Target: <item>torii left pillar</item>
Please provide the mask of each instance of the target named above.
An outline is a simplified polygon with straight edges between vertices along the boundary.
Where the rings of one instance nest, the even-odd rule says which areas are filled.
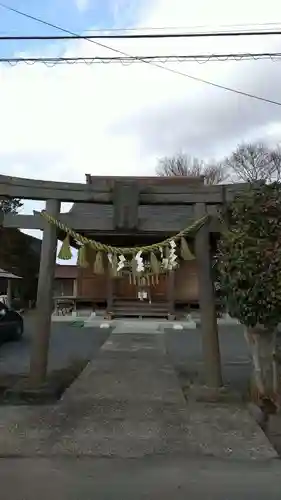
[[[36,305],[35,318],[35,328],[33,341],[31,351],[30,374],[30,381],[33,386],[40,386],[45,380],[47,374],[49,345],[51,325],[51,319],[53,307],[53,287],[56,261],[57,239],[57,229],[55,225],[51,224],[45,220],[41,250],[40,269],[39,274]],[[47,200],[45,209],[48,214],[57,219],[60,213],[60,201],[56,200]]]

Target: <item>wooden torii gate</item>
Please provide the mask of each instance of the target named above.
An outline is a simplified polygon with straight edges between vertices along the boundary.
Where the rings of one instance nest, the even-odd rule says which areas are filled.
[[[42,200],[46,202],[45,210],[52,216],[77,231],[93,230],[91,217],[75,215],[70,213],[60,213],[61,202],[81,202],[98,204],[112,204],[114,208],[114,219],[117,227],[139,227],[138,216],[138,208],[139,204],[170,205],[174,218],[177,213],[177,207],[185,205],[187,211],[185,226],[207,214],[214,214],[209,224],[205,224],[196,234],[195,248],[198,270],[203,350],[206,384],[211,387],[218,387],[222,385],[220,357],[214,291],[211,269],[211,260],[209,246],[209,232],[212,228],[216,231],[220,231],[220,224],[216,215],[221,207],[248,185],[242,184],[207,186],[202,183],[196,184],[177,183],[149,184],[141,185],[141,178],[103,177],[96,177],[95,182],[91,184],[56,182],[19,178],[0,175],[0,197],[5,197],[35,200]],[[45,379],[47,371],[49,343],[53,302],[52,298],[57,244],[57,228],[50,224],[37,213],[33,215],[0,214],[0,224],[6,227],[43,230],[36,308],[36,332],[31,349],[30,384],[39,386]],[[189,205],[193,206],[193,217],[190,217]],[[165,221],[163,221],[163,233],[165,230]]]

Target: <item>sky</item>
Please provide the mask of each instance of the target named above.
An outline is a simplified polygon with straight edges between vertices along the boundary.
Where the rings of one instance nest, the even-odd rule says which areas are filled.
[[[230,153],[240,142],[262,140],[275,144],[281,140],[281,107],[275,106],[216,88],[147,64],[139,63],[128,66],[119,64],[67,65],[54,67],[0,64],[0,102],[1,106],[0,131],[0,150],[1,174],[64,181],[84,182],[86,172],[95,175],[153,175],[159,158],[179,152],[185,152],[203,159],[219,158]],[[198,0],[194,3],[182,0],[59,0],[5,0],[8,5],[71,31],[86,35],[95,30],[108,30],[114,28],[167,28],[163,32],[182,27],[182,31],[196,31],[219,29],[223,25],[281,23],[281,3],[276,0],[258,3],[253,0],[230,2],[219,0]],[[237,61],[200,63],[165,63],[167,67],[226,86],[281,102],[281,61]],[[280,36],[260,37],[217,39],[107,40],[103,43],[132,55],[153,55],[273,51],[279,51]],[[85,40],[48,42],[0,42],[0,57],[37,56],[115,56],[114,52]],[[60,31],[7,11],[0,7],[0,35],[43,35],[61,34]],[[27,202],[23,210],[28,213],[43,204]]]

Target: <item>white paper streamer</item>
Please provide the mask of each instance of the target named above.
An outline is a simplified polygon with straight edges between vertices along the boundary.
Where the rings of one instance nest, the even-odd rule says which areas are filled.
[[[122,269],[123,269],[125,265],[126,259],[124,256],[125,255],[121,255],[120,254],[119,259],[117,266],[117,272],[118,272]]]
[[[137,263],[137,267],[136,270],[139,274],[140,273],[144,271],[144,264],[142,256],[142,252],[140,251],[136,254],[135,259]]]

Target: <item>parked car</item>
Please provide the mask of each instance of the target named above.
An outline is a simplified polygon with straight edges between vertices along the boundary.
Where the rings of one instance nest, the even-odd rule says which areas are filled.
[[[17,312],[10,308],[2,302],[0,302],[0,342],[3,342],[13,340],[21,340],[24,330],[24,325],[22,316]]]

